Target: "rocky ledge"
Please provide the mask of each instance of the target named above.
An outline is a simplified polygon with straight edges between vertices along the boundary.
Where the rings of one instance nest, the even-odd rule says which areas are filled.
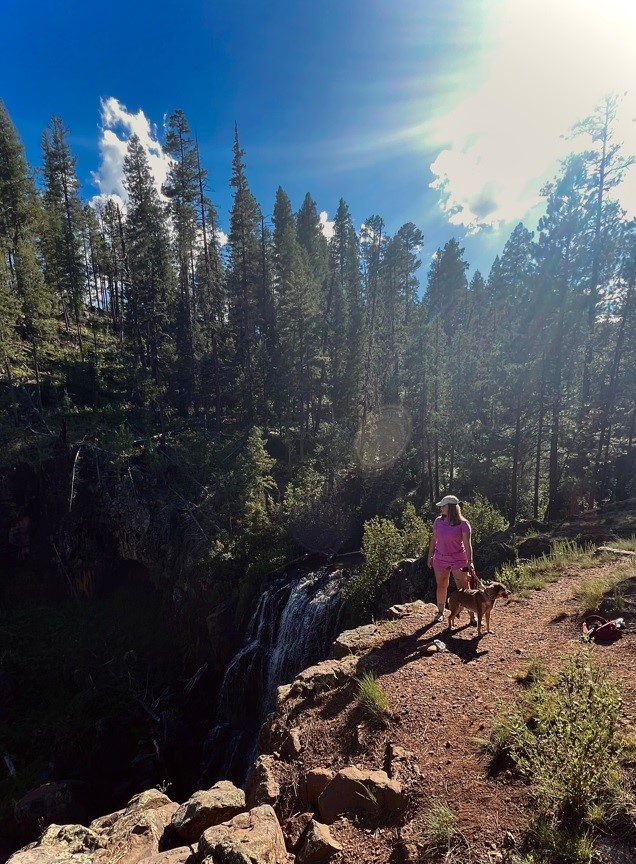
[[[321,864],[343,850],[328,828],[341,815],[364,818],[377,810],[398,816],[408,805],[397,767],[406,756],[396,750],[382,768],[371,770],[351,765],[338,771],[316,768],[302,771],[302,743],[298,730],[274,713],[263,728],[259,740],[260,757],[254,763],[244,792],[229,781],[220,781],[210,789],[197,791],[180,806],[159,790],[149,790],[133,797],[125,808],[84,825],[49,825],[37,841],[15,853],[7,864]],[[332,658],[303,671],[291,685],[278,692],[279,710],[289,698],[313,699],[325,690],[353,679],[360,671],[360,658],[378,639],[377,627],[371,626],[341,634],[333,645]],[[298,778],[291,818],[284,815],[291,811],[278,779],[288,763],[297,763]]]

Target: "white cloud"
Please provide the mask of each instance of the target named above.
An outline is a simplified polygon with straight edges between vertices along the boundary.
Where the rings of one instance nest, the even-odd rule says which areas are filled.
[[[485,70],[480,82],[469,85],[472,93],[428,125],[429,144],[437,144],[438,154],[430,168],[436,179],[430,185],[440,193],[440,204],[450,222],[473,232],[485,227],[496,228],[528,216],[542,201],[539,188],[558,171],[558,160],[588,142],[566,140],[565,136],[576,121],[590,115],[606,94],[614,92],[624,94],[617,119],[617,140],[624,142],[626,156],[636,153],[636,67],[633,54],[636,41],[636,5],[630,0],[496,0],[488,24],[493,37],[486,65],[482,56],[479,68]],[[636,213],[636,172],[631,171],[619,193],[622,205],[632,214]]]
[[[323,233],[328,240],[333,237],[334,229],[334,222],[329,220],[327,211],[321,211],[319,215],[320,227]]]
[[[137,135],[146,152],[155,184],[160,194],[170,166],[170,157],[163,152],[155,125],[150,122],[142,110],[132,113],[113,96],[101,100],[101,119],[99,145],[100,155],[100,168],[92,174],[93,181],[101,192],[91,200],[92,205],[113,196],[125,203],[128,197],[123,184],[123,165],[129,139],[133,134]]]

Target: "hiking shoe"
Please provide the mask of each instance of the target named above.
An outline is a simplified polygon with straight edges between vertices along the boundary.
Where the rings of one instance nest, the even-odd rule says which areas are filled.
[[[434,616],[433,621],[433,623],[440,623],[444,621],[444,617],[443,613],[438,613]]]
[[[471,614],[470,618],[469,623],[471,626],[477,626],[477,619],[475,616]]]

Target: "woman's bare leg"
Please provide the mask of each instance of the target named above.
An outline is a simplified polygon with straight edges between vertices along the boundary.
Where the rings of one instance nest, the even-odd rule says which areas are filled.
[[[448,590],[450,575],[450,568],[443,570],[435,570],[436,588],[436,597],[438,613],[438,617],[443,616]]]
[[[455,583],[458,589],[469,589],[469,573],[460,569],[453,569],[452,572]]]

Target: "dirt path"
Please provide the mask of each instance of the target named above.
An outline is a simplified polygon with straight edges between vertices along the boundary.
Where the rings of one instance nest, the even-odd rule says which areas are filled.
[[[431,624],[432,612],[380,625],[384,641],[370,652],[381,685],[388,694],[395,721],[385,733],[378,733],[361,748],[356,737],[356,708],[350,701],[339,710],[316,707],[302,715],[308,746],[303,758],[305,766],[356,764],[366,767],[382,767],[386,745],[391,741],[416,755],[421,774],[410,790],[413,802],[411,817],[414,824],[433,799],[445,802],[458,817],[468,845],[464,862],[498,861],[499,849],[518,838],[528,821],[529,801],[526,788],[506,771],[494,773],[478,742],[487,738],[500,702],[509,702],[520,689],[514,675],[524,672],[535,657],[553,666],[581,647],[580,608],[573,595],[578,585],[615,570],[616,565],[606,565],[590,570],[568,573],[523,601],[501,601],[492,612],[492,632],[477,640],[475,628],[464,624],[450,634],[446,624]],[[631,630],[615,643],[590,647],[594,657],[623,688],[623,722],[636,725],[636,634]],[[394,862],[396,829],[386,828],[371,832],[341,818],[332,829],[345,849],[342,862]],[[427,655],[423,648],[435,637],[446,643],[447,651]],[[625,573],[633,572],[633,565],[625,564]]]

